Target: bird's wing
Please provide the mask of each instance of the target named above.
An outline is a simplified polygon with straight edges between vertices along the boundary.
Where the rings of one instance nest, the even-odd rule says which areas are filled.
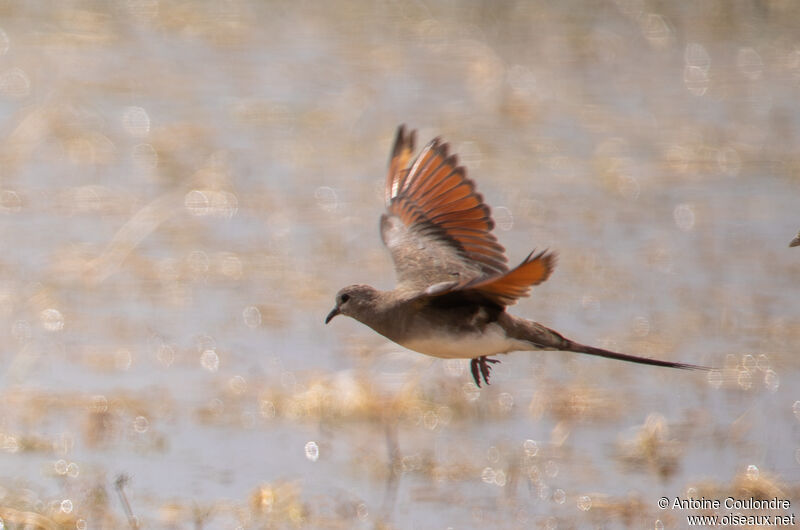
[[[544,251],[536,254],[532,251],[523,262],[512,270],[505,273],[488,277],[477,278],[465,284],[461,284],[453,287],[450,292],[459,291],[467,295],[477,295],[482,298],[487,299],[501,306],[513,305],[518,299],[528,295],[531,287],[547,280],[555,267],[556,261],[556,253]]]
[[[399,287],[421,292],[429,287],[446,282],[465,284],[479,278],[501,275],[508,271],[504,249],[490,232],[494,225],[489,208],[475,189],[474,183],[466,177],[466,169],[458,165],[457,156],[448,154],[448,145],[436,138],[426,146],[412,164],[408,164],[414,149],[415,132],[406,133],[405,126],[399,126],[391,156],[386,184],[387,213],[381,218],[381,235],[394,260]]]

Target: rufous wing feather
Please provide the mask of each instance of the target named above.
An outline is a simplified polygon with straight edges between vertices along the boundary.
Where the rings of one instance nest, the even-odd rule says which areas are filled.
[[[391,158],[386,188],[387,207],[389,214],[397,216],[405,226],[421,236],[434,238],[451,247],[454,253],[460,255],[466,267],[475,267],[478,276],[495,275],[508,271],[504,249],[491,233],[494,226],[489,207],[484,204],[482,196],[475,191],[474,183],[467,177],[465,168],[458,165],[457,157],[449,153],[448,145],[437,138],[428,144],[410,166],[406,165],[410,158],[414,143],[414,132],[407,133],[402,125],[398,130]]]
[[[533,251],[518,267],[502,275],[476,280],[459,288],[459,290],[473,290],[503,306],[512,305],[519,299],[528,295],[531,287],[547,280],[555,267],[556,259],[556,253],[544,251],[534,255]]]
[[[401,125],[397,131],[390,157],[385,190],[385,194],[387,205],[391,200],[392,196],[396,194],[408,174],[409,165],[415,149],[416,130],[406,134],[405,126]]]

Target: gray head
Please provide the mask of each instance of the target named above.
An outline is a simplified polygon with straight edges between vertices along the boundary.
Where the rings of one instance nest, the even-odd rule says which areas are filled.
[[[367,285],[351,285],[340,290],[336,296],[336,305],[327,316],[325,320],[326,325],[337,315],[342,314],[363,322],[364,316],[374,312],[379,294],[379,290]]]

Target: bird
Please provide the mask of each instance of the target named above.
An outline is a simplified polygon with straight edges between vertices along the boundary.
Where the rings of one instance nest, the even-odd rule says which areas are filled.
[[[492,233],[494,225],[490,209],[447,144],[438,137],[429,142],[414,159],[416,132],[400,124],[391,150],[385,187],[386,212],[380,217],[380,235],[394,262],[398,285],[393,290],[382,291],[368,285],[357,284],[345,287],[336,294],[334,307],[325,318],[326,325],[339,314],[354,318],[395,343],[414,351],[444,359],[470,359],[470,371],[476,385],[489,384],[491,365],[500,361],[490,356],[517,351],[541,350],[574,352],[648,365],[693,370],[710,370],[703,366],[625,354],[578,343],[537,322],[509,314],[507,308],[529,294],[531,288],[548,279],[556,266],[556,253],[548,250],[532,252],[517,266],[509,270],[504,248]]]
[[[798,232],[798,235],[790,242],[789,247],[793,247],[800,246],[800,232]]]

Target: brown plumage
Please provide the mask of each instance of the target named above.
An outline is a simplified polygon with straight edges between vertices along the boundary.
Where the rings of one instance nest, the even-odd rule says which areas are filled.
[[[487,356],[518,350],[557,350],[583,353],[643,364],[689,369],[708,369],[700,366],[628,355],[579,344],[540,324],[510,315],[505,308],[530,293],[530,288],[547,280],[555,267],[556,257],[553,252],[531,252],[521,264],[509,271],[504,249],[491,232],[494,226],[490,210],[454,154],[450,154],[448,145],[437,138],[431,141],[412,162],[415,145],[415,131],[408,132],[402,124],[398,129],[390,158],[385,193],[387,212],[380,218],[381,237],[392,255],[399,283],[394,290],[383,292],[366,285],[347,286],[337,294],[336,305],[326,318],[326,323],[339,314],[351,316],[395,342],[422,353],[445,358],[470,358],[473,378],[479,387],[482,378],[488,384],[490,364],[498,361]]]

